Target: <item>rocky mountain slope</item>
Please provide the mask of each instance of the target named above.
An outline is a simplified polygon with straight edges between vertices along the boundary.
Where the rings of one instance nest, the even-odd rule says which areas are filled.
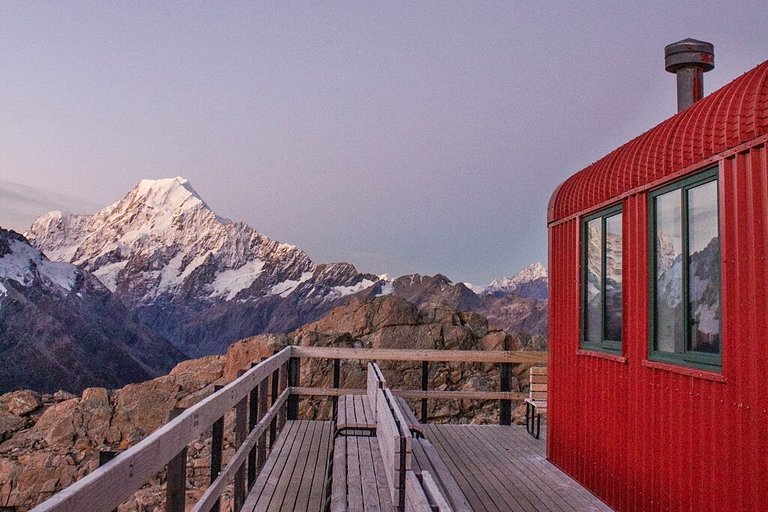
[[[50,261],[38,250],[32,247],[22,235],[0,228],[0,362],[0,391],[24,388],[30,388],[43,392],[52,392],[62,388],[71,391],[79,391],[88,386],[117,386],[154,377],[166,372],[185,356],[164,339],[150,332],[135,320],[125,306],[91,274],[71,264]]]
[[[485,318],[475,313],[465,313],[443,306],[426,305],[419,309],[403,300],[388,295],[364,300],[355,298],[317,321],[289,334],[262,335],[242,340],[232,345],[224,356],[211,356],[183,362],[165,376],[119,389],[88,388],[79,396],[63,393],[44,395],[23,391],[0,395],[0,506],[23,512],[98,467],[98,450],[125,450],[165,423],[172,408],[186,408],[211,394],[215,384],[222,384],[235,378],[238,370],[288,344],[317,346],[478,350],[535,349],[539,339],[525,340],[490,326]],[[498,370],[491,365],[455,363],[430,364],[430,389],[490,390],[498,387]],[[497,402],[480,403],[464,401],[431,401],[429,413],[431,421],[478,422],[498,422]],[[188,503],[194,503],[208,483],[210,476],[210,438],[203,436],[189,446],[187,466]],[[119,508],[120,512],[161,509],[164,496],[161,475]],[[395,388],[419,388],[421,365],[388,363],[381,366],[390,385]],[[301,385],[326,387],[331,385],[332,365],[322,360],[302,361]],[[341,387],[365,387],[365,363],[345,362],[341,370]],[[322,418],[329,413],[328,399],[302,402],[302,418]],[[523,390],[527,366],[513,366],[512,390]],[[225,422],[225,461],[233,452],[232,419],[228,416]],[[228,496],[223,502],[223,510],[228,510]],[[515,415],[525,415],[522,407]]]
[[[546,269],[540,264],[533,264],[511,278],[495,281],[487,288],[476,293],[463,283],[453,283],[443,275],[429,276],[413,275],[403,276],[393,281],[391,288],[392,294],[420,306],[427,304],[443,304],[459,310],[476,312],[485,316],[494,324],[507,331],[537,336],[545,336],[547,332],[547,320],[548,310]]]
[[[197,194],[187,180],[178,177],[173,179],[143,180],[122,199],[90,216],[52,212],[36,220],[26,235],[30,241],[52,259],[76,264],[91,272],[137,313],[139,319],[191,355],[222,352],[233,340],[264,331],[288,331],[318,318],[346,297],[372,286],[378,278],[361,274],[350,264],[316,264],[300,249],[268,238],[247,225],[218,217]]]

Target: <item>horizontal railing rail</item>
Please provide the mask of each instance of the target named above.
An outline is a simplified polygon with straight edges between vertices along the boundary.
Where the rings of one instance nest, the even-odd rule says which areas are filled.
[[[383,349],[293,346],[291,354],[292,358],[308,358],[331,359],[417,362],[451,362],[484,363],[537,364],[547,364],[547,352],[523,351],[497,351],[463,350],[413,349]]]
[[[216,393],[197,403],[132,447],[120,454],[111,461],[34,508],[34,512],[88,512],[110,511],[114,509],[165,467],[168,463],[190,443],[209,428],[229,410],[233,408],[257,386],[289,360],[292,348],[286,347],[276,355],[257,365]]]
[[[394,395],[404,398],[420,399],[422,404],[422,422],[427,422],[427,399],[500,400],[500,423],[510,424],[510,402],[525,399],[526,394],[510,391],[510,369],[512,364],[546,364],[547,354],[539,352],[373,349],[289,346],[243,372],[241,376],[193,406],[179,413],[170,421],[138,443],[93,472],[34,508],[32,512],[105,512],[113,510],[168,466],[167,507],[168,512],[183,511],[185,507],[184,472],[187,446],[208,431],[212,431],[211,483],[193,508],[194,512],[220,511],[220,499],[228,485],[234,481],[234,509],[239,511],[245,499],[246,487],[252,486],[257,472],[264,465],[267,433],[270,447],[274,445],[278,430],[286,419],[297,419],[299,398],[303,396],[325,396],[333,399],[346,394],[366,394],[366,389],[340,388],[340,360],[420,362],[422,366],[422,390],[393,390]],[[492,363],[500,365],[500,391],[427,390],[430,362]],[[300,386],[301,358],[333,360],[333,388],[305,387]],[[235,451],[225,468],[221,469],[224,415],[235,408]],[[171,466],[175,473],[171,479]]]

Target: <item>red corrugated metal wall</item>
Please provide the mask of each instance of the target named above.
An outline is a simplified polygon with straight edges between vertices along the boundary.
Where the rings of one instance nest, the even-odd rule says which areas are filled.
[[[764,143],[720,160],[722,264],[722,381],[676,372],[674,367],[652,367],[647,364],[648,322],[648,208],[645,190],[624,199],[624,360],[603,358],[579,352],[580,317],[579,220],[575,218],[550,226],[550,398],[547,457],[614,508],[623,511],[768,511],[768,282],[768,154]]]

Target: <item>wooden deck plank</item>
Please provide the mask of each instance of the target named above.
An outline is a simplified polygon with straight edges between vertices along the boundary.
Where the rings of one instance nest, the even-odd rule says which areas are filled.
[[[358,437],[359,444],[358,449],[360,460],[361,479],[363,500],[363,509],[367,511],[380,511],[379,499],[379,495],[373,462],[373,457],[372,448],[378,448],[370,445],[370,438],[364,438]],[[368,445],[363,447],[359,445]]]
[[[347,466],[348,464],[346,452],[346,446],[347,438],[344,436],[339,436],[334,441],[333,469],[332,476],[331,503],[331,512],[342,512],[346,510],[347,492]]]
[[[469,469],[475,471],[477,479],[491,498],[494,504],[503,510],[509,510],[529,512],[535,512],[533,506],[518,492],[510,492],[504,477],[498,474],[495,467],[490,463],[486,455],[466,437],[467,432],[460,428],[449,428],[446,432],[452,440],[452,444],[461,448],[463,455],[463,459]]]
[[[287,421],[283,430],[277,439],[275,449],[271,452],[248,497],[243,510],[248,512],[263,511],[299,511],[323,512],[325,508],[325,499],[326,471],[330,450],[333,426],[332,422],[308,421]]]
[[[286,444],[286,441],[290,438],[293,427],[293,422],[289,422],[283,430],[283,434],[277,439],[274,447],[258,476],[256,481],[250,493],[246,499],[243,509],[247,511],[252,511],[256,508],[256,503],[260,500],[266,489],[267,483],[274,470],[276,470],[276,466],[280,466],[279,472],[284,463],[278,460],[277,454],[281,453]]]
[[[564,512],[550,497],[547,492],[536,492],[537,486],[535,481],[529,478],[530,469],[516,464],[515,453],[507,453],[510,449],[504,437],[496,435],[497,431],[490,429],[481,430],[477,428],[462,430],[468,443],[472,445],[483,458],[490,461],[489,468],[501,482],[507,481],[507,485],[511,486],[510,493],[521,497],[530,505],[523,504],[524,510],[533,510],[553,512]]]
[[[448,431],[435,429],[431,425],[427,427],[428,435],[436,448],[458,482],[474,510],[479,511],[485,510],[503,512],[500,508],[494,504],[492,499],[488,492],[476,478],[477,470],[465,463],[465,455],[459,446],[457,451],[451,448],[454,441],[446,435]],[[504,511],[510,510],[505,507]]]
[[[582,502],[579,495],[571,493],[561,485],[561,479],[557,469],[545,460],[540,452],[526,448],[527,443],[515,444],[510,445],[509,432],[499,429],[494,426],[484,427],[482,431],[475,429],[471,430],[480,444],[485,443],[489,437],[496,437],[499,445],[508,447],[505,453],[495,453],[491,452],[487,455],[493,463],[505,467],[508,473],[515,476],[520,488],[538,509],[556,511],[589,510],[589,505]]]
[[[544,511],[591,511],[602,512],[612,510],[579,484],[544,458],[545,439],[536,440],[525,432],[525,428],[512,426],[427,425],[427,435],[451,471],[473,471],[477,474],[464,476],[454,473],[457,481],[475,510],[498,510],[498,505],[491,496],[500,495],[509,500],[512,496],[517,504],[509,504],[505,510],[527,510]],[[467,458],[468,452],[473,455],[475,459]],[[499,487],[494,494],[492,487]]]
[[[309,499],[305,508],[306,512],[319,511],[325,511],[326,505],[325,495],[328,483],[327,480],[330,459],[329,455],[333,436],[333,426],[331,422],[323,422],[321,441],[321,447],[318,456],[314,473],[312,479],[312,491],[309,496]]]
[[[285,459],[283,471],[279,474],[273,472],[268,481],[268,486],[272,487],[271,493],[266,501],[263,497],[257,504],[256,511],[265,510],[269,512],[273,512],[281,510],[283,501],[286,497],[286,492],[295,470],[302,460],[301,453],[304,448],[305,439],[308,433],[308,425],[304,422],[294,422],[295,435],[292,438],[289,454]]]
[[[425,438],[415,441],[413,445],[414,465],[415,471],[420,472],[429,472],[439,490],[451,503],[453,510],[457,512],[464,512],[471,511],[472,509],[461,488],[455,478],[446,465],[444,460],[440,457],[437,451],[429,440]]]
[[[386,475],[383,469],[383,460],[380,451],[377,449],[378,445],[374,438],[365,438],[371,448],[371,452],[373,460],[373,464],[375,471],[377,493],[379,493],[380,507],[383,512],[390,512],[394,510],[394,507],[389,493],[387,489],[388,484]]]
[[[519,455],[514,456],[514,460],[518,461],[518,468],[522,468],[527,471],[534,485],[540,489],[542,494],[550,495],[555,501],[561,510],[571,511],[575,508],[579,510],[611,510],[607,508],[595,509],[597,499],[582,486],[546,460],[543,454],[545,441],[536,439],[531,436],[524,436],[516,451]],[[496,432],[503,437],[508,437],[508,433],[498,426],[488,426],[487,428]],[[601,505],[605,505],[598,501]]]
[[[362,508],[363,499],[359,449],[358,440],[359,442],[359,436],[351,436],[347,438],[347,502],[349,507],[353,510]]]
[[[305,512],[313,487],[312,487],[315,471],[318,465],[318,457],[322,442],[323,426],[318,422],[313,422],[313,431],[310,440],[309,450],[300,479],[301,485],[293,500],[289,499],[283,502],[287,505],[293,503],[293,510]]]

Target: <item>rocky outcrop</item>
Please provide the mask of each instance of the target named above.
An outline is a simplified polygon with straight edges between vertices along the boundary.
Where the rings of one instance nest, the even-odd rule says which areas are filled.
[[[325,317],[289,334],[264,334],[238,341],[222,356],[209,356],[180,363],[168,375],[118,389],[88,388],[79,396],[63,392],[41,395],[26,391],[10,393],[0,396],[0,507],[22,512],[95,469],[102,450],[119,451],[132,446],[164,423],[174,408],[187,408],[211,394],[216,384],[223,384],[235,378],[238,371],[288,345],[389,348],[425,348],[468,350],[501,350],[520,349],[533,343],[494,327],[480,314],[461,311],[442,305],[426,305],[419,309],[406,301],[390,296],[352,300],[347,304],[336,308]],[[498,372],[492,365],[449,363],[430,365],[430,389],[495,390],[498,386]],[[498,422],[497,404],[466,401],[433,401],[429,409],[431,421],[476,422]],[[188,503],[198,498],[210,479],[210,438],[204,435],[189,445],[187,465]],[[156,509],[162,505],[164,475],[159,475],[119,508],[121,512]],[[417,363],[382,363],[382,368],[391,386],[400,389],[418,388],[421,381],[421,365]],[[331,386],[332,365],[329,361],[303,360],[301,368],[301,386]],[[341,366],[341,386],[361,388],[365,386],[365,363],[346,361]],[[328,399],[306,399],[299,404],[303,418],[327,418],[330,412]],[[225,462],[233,453],[232,417],[225,417]],[[522,389],[526,367],[516,367],[511,389]]]

